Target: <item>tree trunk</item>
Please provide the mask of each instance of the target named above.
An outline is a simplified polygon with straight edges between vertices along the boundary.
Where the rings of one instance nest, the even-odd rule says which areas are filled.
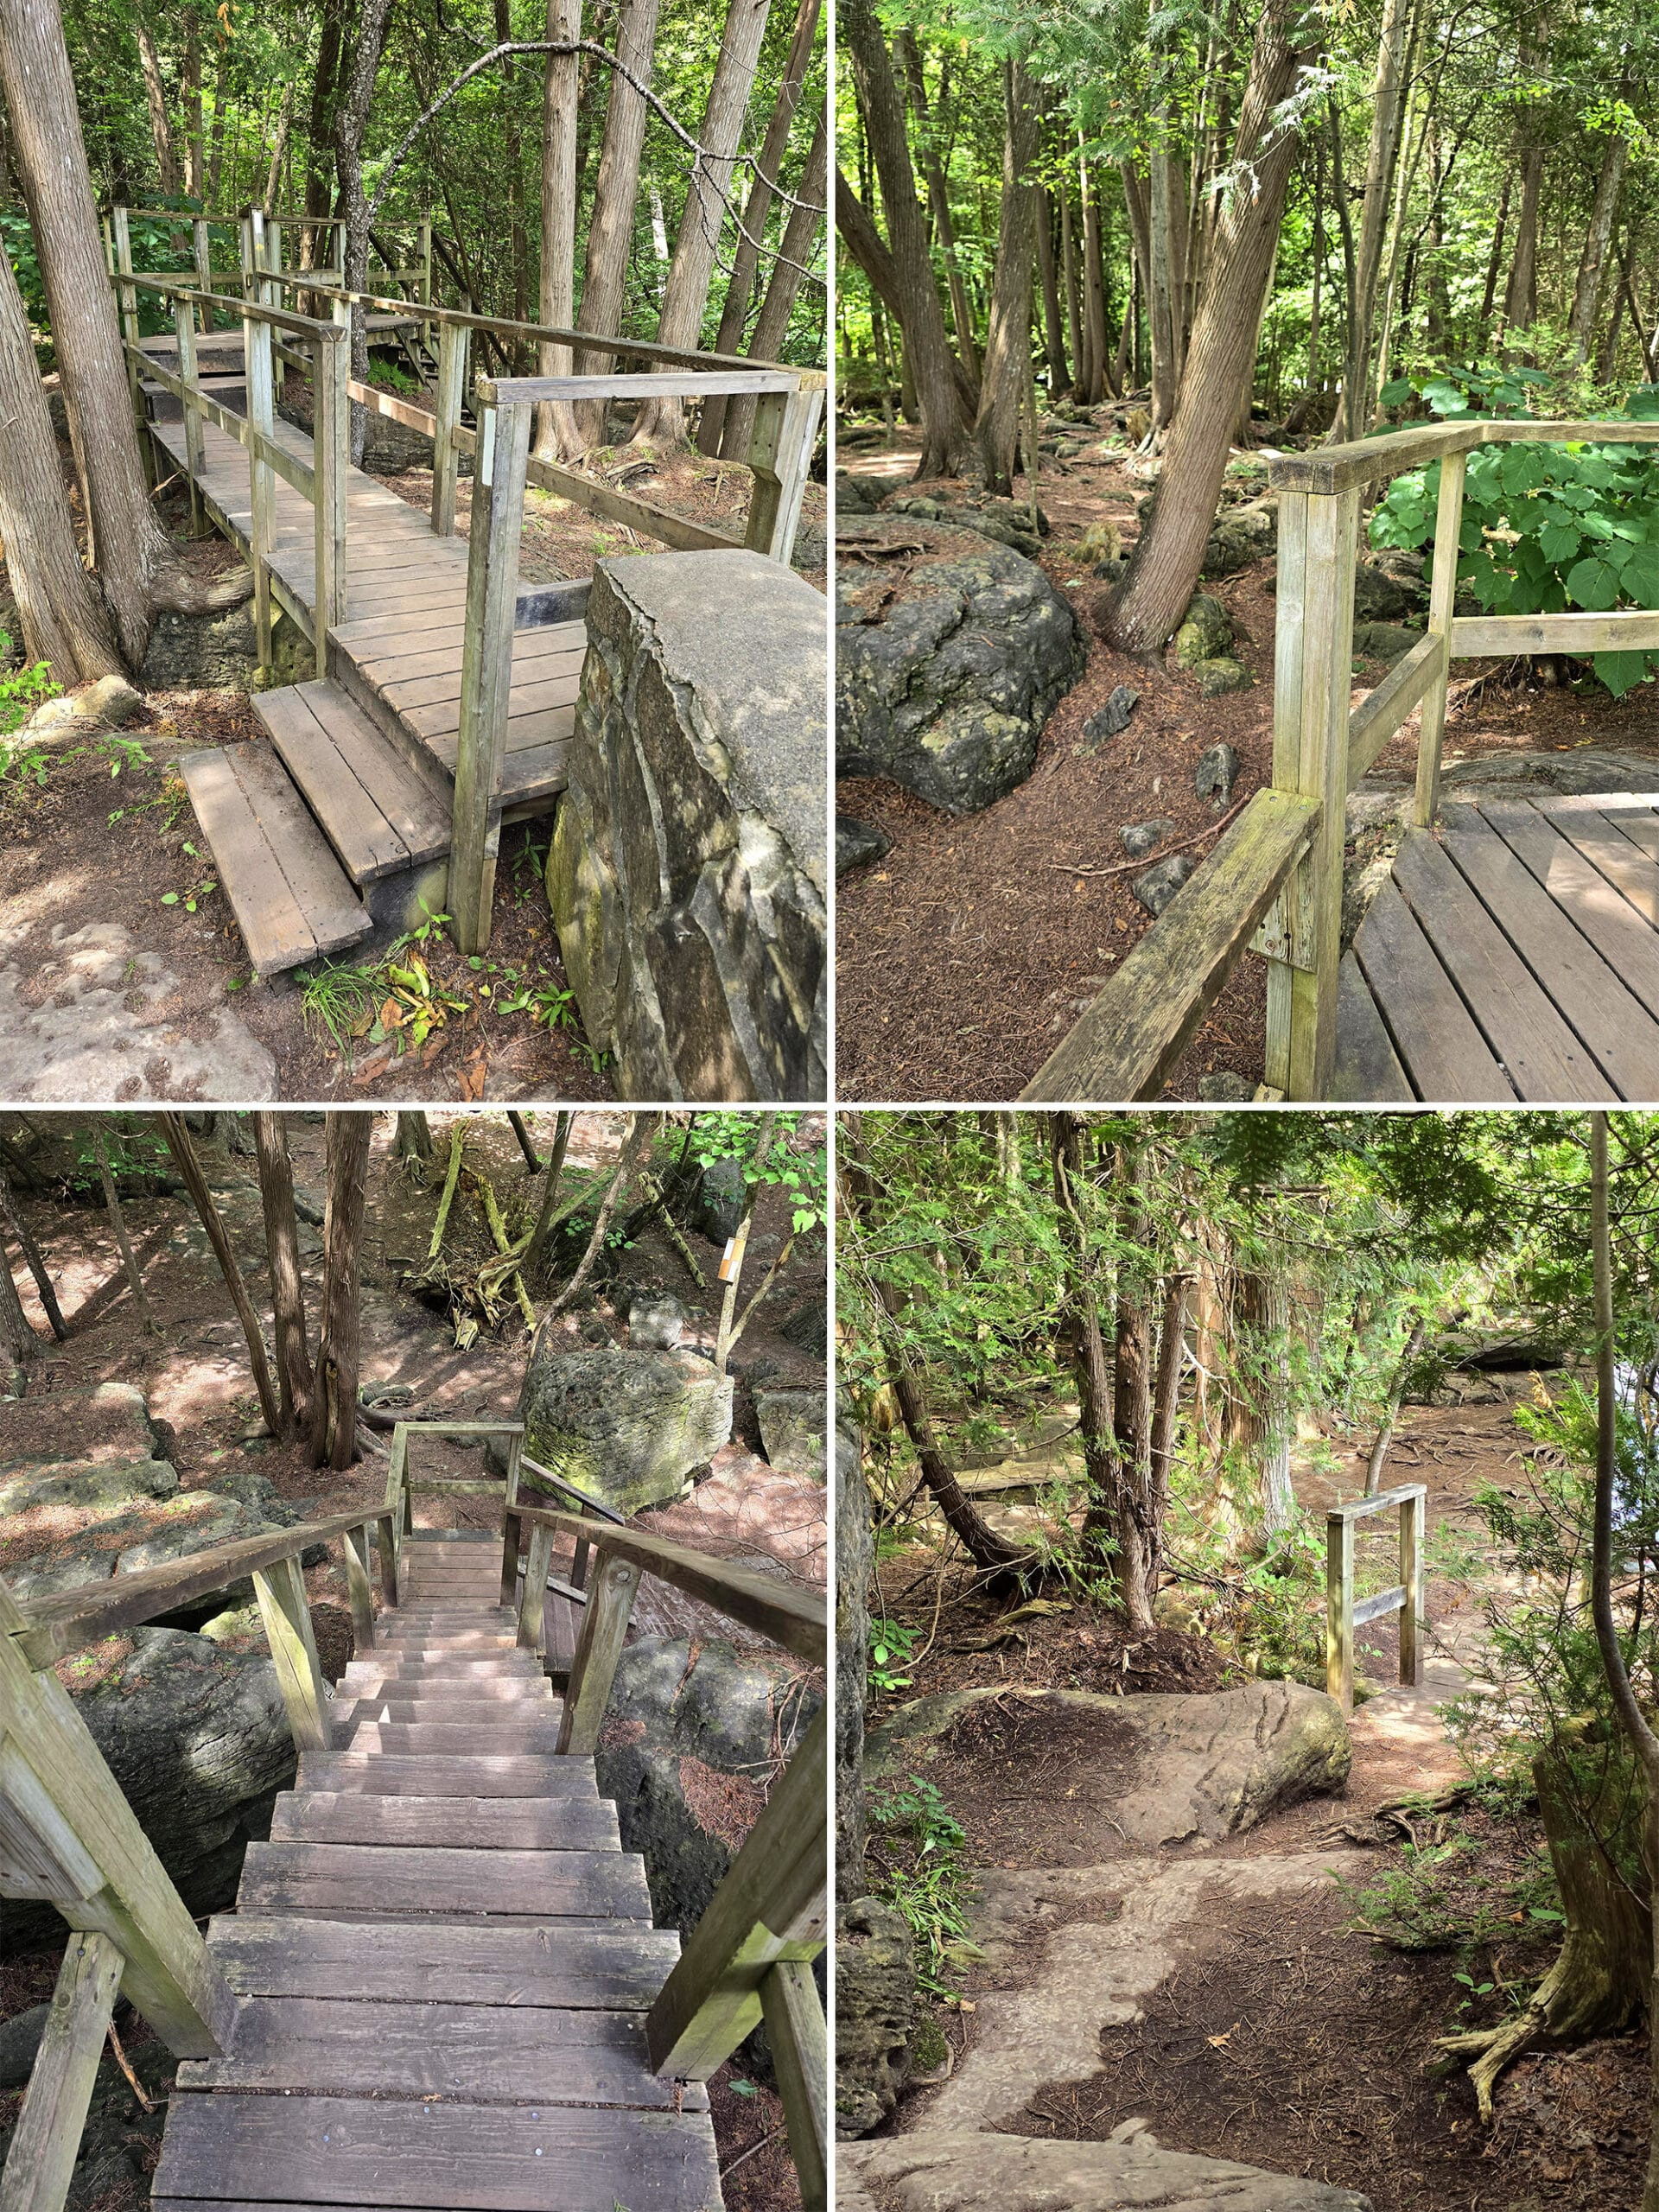
[[[543,124],[539,318],[544,324],[569,327],[575,323],[574,302],[580,55],[550,54],[546,59]],[[549,403],[537,409],[535,451],[549,461],[578,456],[582,442],[572,403]],[[582,0],[546,0],[546,38],[550,41],[574,41],[581,36]],[[551,377],[573,373],[574,348],[554,340],[538,343],[538,374]]]
[[[270,1375],[262,1330],[249,1297],[239,1265],[202,1173],[183,1115],[168,1111],[160,1116],[168,1147],[206,1230],[245,1334],[254,1381],[267,1427],[275,1437],[283,1435],[281,1403]]]
[[[556,1115],[553,1147],[544,1166],[545,1177],[537,1217],[524,1256],[521,1273],[527,1284],[532,1284],[539,1273],[546,1243],[556,1217],[556,1210],[574,1116],[568,1109]]]
[[[1181,377],[1181,359],[1175,222],[1170,161],[1162,149],[1154,147],[1150,159],[1148,185],[1149,256],[1149,298],[1152,349],[1152,420],[1155,432],[1166,429],[1175,416]]]
[[[359,1279],[361,1243],[366,1201],[366,1177],[372,1134],[372,1116],[366,1109],[330,1110],[327,1119],[327,1189],[325,1212],[324,1306],[312,1423],[311,1453],[314,1465],[343,1471],[353,1460],[359,1397],[360,1309]]]
[[[1237,1272],[1232,1298],[1233,1372],[1229,1379],[1228,1454],[1235,1476],[1242,1474],[1243,1483],[1234,1499],[1237,1518],[1255,1544],[1266,1552],[1294,1513],[1289,1463],[1291,1437],[1284,1340],[1288,1305],[1282,1281],[1260,1268],[1242,1266]]]
[[[187,196],[201,203],[204,179],[200,48],[199,15],[194,10],[187,10],[185,38],[180,83],[185,149],[184,190]]]
[[[56,1340],[66,1341],[69,1332],[63,1318],[52,1281],[39,1247],[17,1211],[10,1189],[3,1177],[0,1175],[0,1231],[10,1235],[17,1244],[32,1276],[45,1313]]]
[[[810,68],[822,0],[798,0],[796,21],[777,101],[758,159],[757,170],[744,211],[713,351],[734,354],[741,350],[759,268],[760,245],[778,188],[791,128]],[[720,453],[729,400],[716,397],[702,402],[696,442],[699,451],[710,457]]]
[[[119,1198],[110,1166],[106,1141],[101,1123],[95,1119],[92,1125],[92,1140],[106,1207],[135,1310],[146,1333],[152,1336],[160,1334],[143,1287],[143,1280],[130,1243]]]
[[[640,1161],[648,1157],[661,1116],[654,1113],[630,1114],[617,1166],[597,1211],[590,1240],[575,1272],[543,1315],[543,1325],[572,1304],[588,1281],[607,1231],[616,1205]]]
[[[837,230],[850,255],[868,280],[875,297],[902,334],[906,302],[896,263],[877,232],[867,207],[840,170],[836,171],[836,213]],[[971,388],[960,359],[946,346],[947,372],[953,379],[963,418],[969,421],[977,406],[976,388]],[[878,361],[881,359],[881,331],[878,326]],[[908,357],[902,375],[909,388]],[[907,407],[906,419],[915,419]]]
[[[339,189],[339,213],[345,221],[344,289],[359,293],[366,290],[369,243],[368,205],[363,181],[362,149],[389,18],[391,0],[359,0],[356,40],[335,119],[334,139]],[[352,311],[351,374],[359,383],[367,379],[368,344],[365,310],[355,306]],[[365,442],[366,411],[359,402],[351,403],[350,458],[354,465],[361,464]],[[16,3],[16,0],[0,0],[0,5]]]
[[[323,0],[317,60],[313,80],[307,142],[304,212],[308,218],[320,219],[329,214],[331,204],[329,178],[321,156],[333,144],[334,110],[338,92],[344,0]],[[301,266],[316,267],[320,232],[308,225],[301,238]]]
[[[785,341],[804,270],[809,267],[823,217],[828,176],[828,116],[820,113],[778,257],[751,340],[749,351],[755,359],[777,359]],[[751,443],[756,403],[753,397],[739,395],[728,402],[723,426],[722,451],[727,458],[743,460]]]
[[[605,124],[586,251],[580,327],[598,335],[614,335],[621,327],[646,116],[645,99],[622,75],[611,72]],[[615,36],[618,58],[644,87],[651,86],[660,0],[624,0]],[[576,417],[583,449],[597,447],[604,436],[604,403],[596,401],[579,404]],[[577,349],[576,373],[601,373],[614,366],[614,357],[607,353]]]
[[[1121,1477],[1116,1530],[1119,1546],[1113,1569],[1130,1628],[1141,1633],[1150,1631],[1161,1559],[1161,1533],[1151,1497],[1152,1327],[1150,1308],[1150,1230],[1141,1186],[1141,1147],[1139,1141],[1117,1147],[1116,1179],[1119,1186],[1118,1235],[1125,1254],[1119,1262],[1115,1333],[1113,1423]]]
[[[886,40],[870,0],[842,0],[837,16],[837,38],[844,39],[877,172],[896,282],[896,296],[887,302],[903,329],[906,358],[915,378],[924,435],[916,480],[957,474],[971,442],[957,379],[963,372],[948,343],[911,162],[902,106]],[[842,223],[842,195],[837,185],[837,221]]]
[[[1536,279],[1538,219],[1546,147],[1531,140],[1535,126],[1529,112],[1524,111],[1518,128],[1524,137],[1519,161],[1522,185],[1521,202],[1505,295],[1503,320],[1510,330],[1529,330],[1536,321],[1538,313]]]
[[[1415,1317],[1399,1361],[1384,1418],[1381,1422],[1368,1459],[1363,1495],[1369,1497],[1378,1494],[1382,1471],[1412,1367],[1421,1351],[1427,1327],[1427,1318],[1421,1314]]]
[[[1058,1223],[1065,1265],[1063,1325],[1079,1402],[1080,1428],[1089,1498],[1082,1534],[1086,1546],[1091,1538],[1116,1539],[1122,1476],[1113,1433],[1112,1386],[1094,1276],[1088,1262],[1085,1232],[1076,1194],[1084,1173],[1081,1118],[1076,1114],[1058,1111],[1048,1116]]]
[[[9,258],[0,240],[0,540],[28,659],[45,663],[60,685],[121,671],[124,665],[105,607],[81,563],[48,406],[24,307]]]
[[[423,1109],[398,1110],[393,1150],[397,1158],[429,1160],[434,1157],[435,1147],[427,1116]]]
[[[1349,321],[1350,353],[1344,379],[1343,420],[1349,440],[1362,437],[1370,423],[1376,306],[1409,79],[1408,67],[1414,29],[1415,0],[1384,0],[1372,100],[1372,118]]]
[[[283,169],[288,156],[296,93],[296,84],[291,79],[283,86],[264,190],[260,203],[267,217],[276,211],[282,191]]]
[[[314,1380],[309,1355],[291,1170],[284,1116],[263,1110],[253,1116],[272,1298],[279,1393],[279,1433],[285,1443],[310,1430]]]
[[[0,1244],[0,1344],[15,1365],[22,1366],[33,1360],[39,1350],[39,1341],[23,1308],[3,1244]]]
[[[1512,193],[1513,177],[1507,173],[1503,180],[1492,245],[1489,258],[1477,334],[1477,351],[1484,351],[1496,303],[1497,277],[1501,269]]]
[[[1030,176],[1038,147],[1039,118],[1029,79],[1016,62],[1003,63],[1005,128],[1000,236],[976,431],[982,482],[992,493],[1010,493],[1019,449],[1021,406],[1031,370],[1031,316],[1038,194]]]
[[[1062,183],[1060,193],[1060,274],[1065,307],[1074,398],[1081,398],[1084,355],[1082,306],[1078,277],[1077,249],[1070,190]]]
[[[1103,626],[1108,641],[1121,651],[1149,655],[1160,651],[1184,616],[1202,569],[1205,548],[1215,518],[1242,393],[1253,370],[1255,341],[1262,295],[1272,266],[1296,142],[1288,130],[1274,133],[1274,113],[1294,85],[1305,56],[1287,42],[1290,27],[1302,19],[1289,0],[1269,0],[1259,22],[1235,148],[1235,160],[1254,170],[1254,194],[1238,193],[1223,217],[1194,327],[1179,410],[1166,447],[1156,502],[1136,547],[1128,580],[1109,605]]]
[[[659,345],[699,349],[702,328],[740,142],[772,0],[729,0],[720,54],[699,134],[702,149],[693,166],[656,334]],[[668,397],[644,403],[635,423],[633,442],[666,447],[679,445],[684,439],[683,402]]]
[[[136,32],[152,141],[156,153],[162,194],[168,199],[177,195],[180,189],[180,174],[167,108],[159,55],[149,24],[142,14],[136,18]]]
[[[1036,242],[1043,310],[1043,325],[1048,387],[1051,398],[1058,397],[1069,388],[1070,378],[1067,365],[1055,246],[1052,196],[1046,188],[1039,185],[1036,189]]]
[[[973,404],[977,409],[981,365],[972,313],[962,273],[950,204],[949,190],[929,110],[922,60],[913,33],[906,28],[895,36],[895,50],[903,67],[910,106],[917,124],[917,141],[927,188],[929,208],[945,269],[958,355],[975,395]]]
[[[1592,209],[1577,276],[1569,325],[1575,359],[1581,361],[1587,359],[1597,319],[1604,271],[1613,232],[1619,198],[1629,159],[1629,143],[1622,132],[1611,133],[1600,168]]]

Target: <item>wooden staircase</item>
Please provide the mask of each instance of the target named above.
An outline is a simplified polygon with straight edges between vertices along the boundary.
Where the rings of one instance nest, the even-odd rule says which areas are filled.
[[[423,2212],[711,2212],[722,2202],[706,2092],[652,2072],[644,2018],[680,1953],[677,1935],[652,1927],[642,1859],[620,1849],[614,1806],[599,1797],[592,1758],[556,1754],[562,1712],[535,1654],[516,1645],[514,1613],[501,1605],[502,1545],[482,1532],[416,1530],[404,1538],[404,1599],[377,1624],[374,1651],[349,1665],[336,1694],[330,1750],[302,1753],[295,1789],[278,1797],[270,1841],[250,1845],[235,1914],[213,1921],[207,1950],[239,2000],[225,2055],[181,2064],[152,2198],[155,2212],[296,2212],[300,2206],[423,2208]]]

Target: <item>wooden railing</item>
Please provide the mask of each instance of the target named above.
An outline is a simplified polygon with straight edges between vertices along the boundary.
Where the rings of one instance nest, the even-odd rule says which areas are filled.
[[[296,232],[333,241],[334,260],[315,264],[307,273],[321,284],[343,283],[346,219],[321,215],[268,213],[255,207],[225,214],[194,214],[117,204],[105,220],[105,255],[111,276],[181,274],[172,270],[135,271],[130,227],[135,218],[190,234],[196,286],[203,294],[218,294],[234,308],[236,291],[248,298],[262,278],[284,276],[286,237]],[[379,226],[369,233],[369,252],[380,264],[392,283],[406,287],[404,302],[429,302],[433,296],[434,231],[429,213],[415,226]],[[213,234],[228,231],[235,242],[238,257],[232,268],[213,269]],[[405,264],[397,257],[400,240],[407,236],[414,238],[414,260]],[[226,292],[215,285],[215,276],[231,277],[233,288]],[[210,309],[203,327],[212,327]]]
[[[1577,655],[1620,649],[1659,650],[1659,610],[1456,617],[1454,606],[1467,454],[1489,443],[1587,442],[1616,445],[1659,443],[1659,422],[1485,420],[1421,425],[1357,442],[1272,459],[1269,482],[1279,495],[1272,788],[1257,793],[1020,1094],[1027,1103],[1155,1098],[1247,945],[1268,961],[1263,1096],[1313,1102],[1327,1096],[1335,1058],[1346,796],[1415,709],[1421,705],[1414,819],[1427,829],[1437,813],[1450,662],[1462,657],[1555,652]],[[1362,506],[1380,484],[1439,460],[1441,465],[1427,632],[1357,707],[1351,709],[1354,585]]]
[[[1427,1486],[1402,1486],[1334,1506],[1327,1513],[1325,1669],[1327,1692],[1347,1713],[1354,1709],[1355,1630],[1396,1611],[1400,1616],[1398,1679],[1402,1684],[1414,1685],[1421,1680],[1425,1610],[1424,1548],[1426,1535]],[[1355,1597],[1355,1525],[1360,1519],[1397,1506],[1399,1510],[1399,1583],[1357,1603]]]

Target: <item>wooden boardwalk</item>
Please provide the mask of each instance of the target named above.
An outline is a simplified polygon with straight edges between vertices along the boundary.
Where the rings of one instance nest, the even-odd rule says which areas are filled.
[[[346,493],[346,620],[331,629],[328,680],[256,695],[252,704],[268,735],[256,743],[185,756],[183,775],[257,971],[270,975],[341,950],[369,936],[377,921],[404,927],[422,895],[441,900],[457,756],[468,552],[464,540],[434,534],[427,517],[362,470],[350,469]],[[515,632],[500,803],[507,812],[538,812],[563,789],[587,636],[581,620],[545,622]],[[310,501],[278,477],[270,573],[275,600],[309,626],[315,603],[314,517]],[[250,550],[252,521],[247,452],[225,430],[204,420],[199,487],[209,515],[242,553]],[[170,467],[187,469],[185,432],[176,403],[155,394],[151,433]],[[218,378],[204,366],[204,390],[240,412],[242,381],[234,366]],[[313,445],[306,433],[278,416],[275,442],[308,466]]]
[[[1446,1103],[1580,1102],[1659,1099],[1659,794],[1621,794],[1446,804],[1442,835],[1408,835],[1341,967],[1334,1099]]]
[[[212,1923],[208,1949],[241,2001],[226,2055],[181,2065],[152,2196],[156,2212],[297,2212],[297,2207],[403,2207],[454,2212],[717,2212],[722,2200],[705,2090],[663,2081],[648,2067],[643,2019],[680,1952],[677,1936],[652,1927],[642,1860],[620,1850],[614,1806],[599,1797],[592,1758],[555,1754],[561,1710],[533,1654],[515,1648],[514,1614],[500,1607],[501,1542],[471,1532],[419,1530],[408,1540],[406,1599],[376,1624],[377,1648],[346,1669],[332,1719],[336,1749],[302,1756],[295,1790],[278,1797],[270,1840],[249,1846],[236,1913]]]

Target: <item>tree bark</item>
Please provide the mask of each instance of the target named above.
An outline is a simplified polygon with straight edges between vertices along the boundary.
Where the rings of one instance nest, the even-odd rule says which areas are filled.
[[[864,115],[887,226],[898,296],[887,302],[904,332],[906,359],[914,374],[924,434],[916,480],[957,474],[969,447],[969,416],[964,414],[957,373],[963,372],[948,343],[911,162],[904,114],[887,43],[870,0],[842,0],[837,16],[837,37],[845,39],[858,98]],[[841,191],[837,187],[837,221],[842,222]]]
[[[581,328],[598,335],[613,335],[620,330],[646,116],[645,98],[622,75],[612,72],[593,208],[588,233],[581,311]],[[623,0],[615,38],[618,58],[643,86],[651,85],[660,0]],[[580,404],[575,415],[583,448],[597,447],[603,437],[604,404],[597,401]],[[576,372],[598,373],[614,366],[613,357],[607,353],[577,349]]]
[[[423,1109],[398,1110],[393,1148],[398,1158],[428,1160],[435,1156],[435,1147],[427,1116]]]
[[[0,1344],[15,1365],[23,1365],[33,1360],[39,1350],[39,1340],[24,1311],[4,1246],[0,1243]]]
[[[575,322],[575,272],[580,56],[575,53],[546,56],[543,118],[539,317],[544,324],[569,328]],[[535,451],[550,461],[580,455],[582,442],[573,403],[547,403],[537,409]],[[547,0],[545,35],[550,41],[574,41],[581,36],[582,0]],[[538,341],[538,373],[545,377],[573,373],[574,348],[554,340]]]
[[[993,493],[1011,493],[1020,442],[1021,407],[1031,366],[1030,335],[1038,192],[1030,176],[1038,149],[1039,118],[1030,80],[1017,62],[1005,61],[1002,71],[1005,119],[1001,229],[976,430],[982,482]]]
[[[903,67],[909,104],[917,125],[917,138],[927,189],[928,205],[945,268],[958,355],[977,404],[981,365],[972,313],[960,264],[950,204],[949,191],[930,114],[921,54],[912,31],[906,28],[896,35],[894,49]]]
[[[1079,1405],[1080,1429],[1089,1496],[1083,1530],[1084,1545],[1092,1538],[1116,1539],[1122,1474],[1114,1439],[1111,1380],[1095,1281],[1088,1262],[1084,1227],[1076,1193],[1084,1173],[1081,1118],[1074,1113],[1057,1112],[1049,1116],[1053,1179],[1060,1241],[1065,1255],[1065,1294],[1063,1319]]]
[[[152,141],[156,153],[162,194],[168,199],[177,195],[180,189],[180,174],[167,107],[158,51],[148,21],[141,13],[136,19],[136,34]]]
[[[372,1117],[365,1109],[329,1111],[326,1123],[327,1183],[325,1212],[324,1306],[312,1424],[312,1464],[343,1471],[353,1460],[359,1397],[360,1321],[359,1281],[361,1242],[366,1201],[366,1180]]]
[[[1055,245],[1052,196],[1046,187],[1038,186],[1036,191],[1036,243],[1043,311],[1043,326],[1048,387],[1051,397],[1058,397],[1070,385],[1065,349]]]
[[[1084,358],[1082,310],[1076,242],[1070,191],[1063,181],[1060,189],[1060,277],[1065,308],[1073,397],[1080,397]]]
[[[35,1284],[42,1307],[56,1340],[66,1341],[68,1332],[51,1278],[38,1244],[29,1230],[16,1208],[12,1192],[3,1176],[0,1174],[0,1230],[10,1235],[18,1246]]]
[[[546,1164],[538,1214],[520,1271],[527,1284],[533,1283],[538,1274],[549,1234],[556,1218],[556,1210],[574,1116],[569,1110],[557,1114],[553,1147]]]
[[[3,242],[0,242],[0,540],[28,659],[45,664],[60,686],[122,671],[123,662],[106,607],[81,562],[26,311]]]
[[[326,217],[330,212],[331,196],[328,175],[321,159],[325,149],[332,149],[334,136],[334,111],[338,92],[344,0],[323,0],[317,60],[313,79],[307,137],[304,213],[312,219]],[[317,267],[318,232],[309,226],[301,232],[301,266]]]
[[[1370,420],[1376,306],[1409,78],[1408,67],[1415,27],[1416,0],[1384,0],[1372,98],[1372,118],[1348,326],[1350,348],[1344,391],[1344,426],[1348,439],[1362,437]]]
[[[200,41],[199,18],[195,11],[187,10],[184,45],[180,82],[185,153],[184,166],[184,190],[187,196],[200,203],[204,181]]]
[[[759,269],[760,246],[777,192],[790,134],[810,66],[822,0],[798,0],[795,25],[775,107],[757,161],[757,171],[744,211],[714,348],[717,353],[740,353]],[[724,420],[731,402],[721,397],[702,402],[696,441],[698,450],[710,457],[721,452]]]
[[[729,0],[721,51],[699,134],[702,150],[693,165],[656,334],[660,345],[697,349],[742,130],[772,0]],[[684,403],[671,397],[645,402],[632,431],[634,442],[666,447],[681,444],[684,438]]]
[[[1262,295],[1272,265],[1296,144],[1290,131],[1274,127],[1274,112],[1294,87],[1306,56],[1288,42],[1291,27],[1302,20],[1292,0],[1268,0],[1258,26],[1235,148],[1235,160],[1254,169],[1255,192],[1237,194],[1222,219],[1192,335],[1178,413],[1166,445],[1157,501],[1136,547],[1128,579],[1109,605],[1103,626],[1109,642],[1122,651],[1149,655],[1160,651],[1182,619],[1201,572],[1205,547],[1215,517],[1245,379],[1253,372],[1255,342]]]
[[[262,1329],[249,1297],[239,1265],[206,1181],[182,1114],[168,1111],[160,1116],[168,1146],[203,1224],[229,1291],[247,1344],[252,1373],[266,1426],[274,1437],[283,1435],[281,1403],[270,1371]]]
[[[1421,1352],[1427,1333],[1427,1317],[1421,1314],[1415,1317],[1398,1364],[1385,1414],[1380,1425],[1368,1459],[1363,1495],[1370,1497],[1376,1495],[1412,1366]]]
[[[598,1210],[589,1243],[572,1277],[550,1305],[543,1317],[543,1325],[570,1305],[584,1287],[592,1271],[618,1201],[640,1160],[647,1157],[661,1116],[652,1113],[630,1114],[618,1164]]]
[[[1603,276],[1612,237],[1619,198],[1629,159],[1629,143],[1621,132],[1610,134],[1598,177],[1597,188],[1575,284],[1569,327],[1575,358],[1581,362],[1588,358],[1599,311]]]
[[[263,1110],[253,1116],[272,1299],[279,1394],[280,1434],[285,1443],[310,1430],[314,1381],[308,1347],[292,1175],[284,1116]]]
[[[265,185],[260,205],[267,217],[275,212],[282,188],[283,173],[288,153],[296,94],[296,83],[291,79],[283,86]]]
[[[335,118],[334,141],[339,190],[339,212],[345,222],[344,289],[359,293],[366,289],[370,219],[362,170],[362,148],[387,28],[391,0],[359,0],[356,41]],[[358,382],[367,380],[368,346],[365,310],[356,306],[352,309],[351,374]],[[353,465],[361,464],[365,442],[366,411],[360,403],[352,402],[350,454]],[[17,0],[0,0],[0,5],[17,3]]]
[[[154,1336],[159,1333],[127,1231],[124,1217],[109,1162],[106,1141],[101,1123],[95,1119],[92,1125],[92,1141],[107,1210],[135,1310],[146,1333]]]
[[[779,359],[803,276],[800,272],[809,267],[823,217],[828,177],[828,115],[820,113],[779,251],[748,348],[753,358],[764,360]],[[728,402],[723,426],[722,453],[728,458],[742,461],[749,451],[756,406],[753,396],[739,395]]]

